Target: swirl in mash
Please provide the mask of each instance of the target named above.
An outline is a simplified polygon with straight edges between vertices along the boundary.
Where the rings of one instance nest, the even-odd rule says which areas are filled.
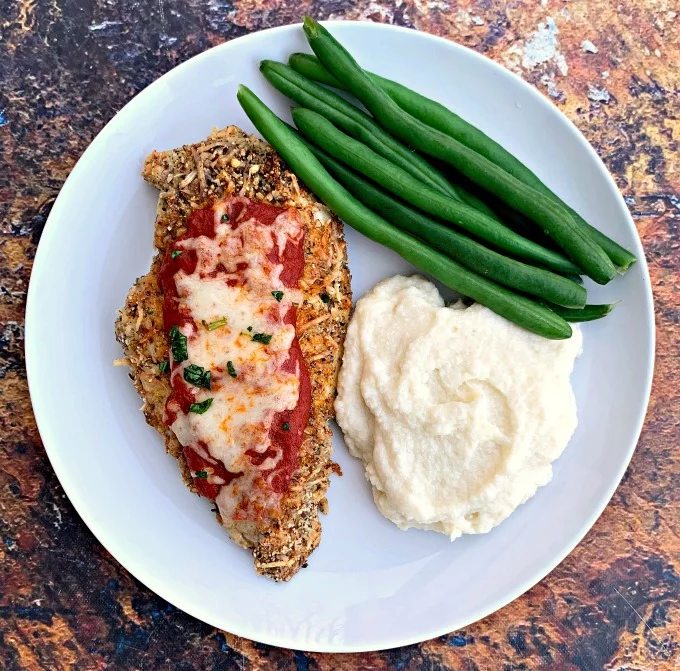
[[[335,409],[350,452],[363,461],[379,511],[402,529],[414,527],[446,533],[452,539],[464,534],[489,532],[552,478],[551,463],[561,455],[577,425],[576,405],[569,378],[582,346],[582,332],[576,326],[570,340],[549,340],[527,332],[479,304],[466,308],[460,303],[447,308],[436,287],[421,277],[396,276],[380,283],[358,302],[347,335]]]

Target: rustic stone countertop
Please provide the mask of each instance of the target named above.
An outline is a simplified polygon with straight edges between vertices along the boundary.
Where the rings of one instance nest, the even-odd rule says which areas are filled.
[[[469,671],[554,669],[567,671],[680,669],[680,328],[680,183],[678,152],[680,133],[680,6],[672,0],[392,0],[80,0],[10,0],[0,3],[0,436],[0,670],[30,670],[175,669],[184,671],[242,669],[420,669]],[[23,314],[32,260],[50,207],[75,162],[99,130],[135,94],[177,64],[210,47],[252,31],[298,21],[304,12],[319,18],[349,18],[395,23],[446,37],[477,50],[518,73],[547,96],[573,120],[603,158],[624,195],[644,244],[655,293],[658,345],[652,398],[642,438],[624,479],[602,517],[574,552],[540,584],[493,616],[447,636],[392,651],[340,656],[301,653],[257,644],[214,629],[182,613],[135,581],[96,541],[67,501],[41,446],[29,400],[23,357]]]

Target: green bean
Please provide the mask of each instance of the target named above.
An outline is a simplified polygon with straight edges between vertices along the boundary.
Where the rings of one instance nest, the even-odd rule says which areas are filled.
[[[486,215],[498,220],[497,215],[481,200],[460,186],[452,183],[443,174],[424,159],[384,131],[370,116],[358,109],[336,94],[307,79],[286,65],[272,61],[261,61],[260,70],[268,81],[278,90],[302,106],[319,113],[345,132],[367,145],[382,156],[408,172],[420,181],[444,194],[473,207]]]
[[[507,225],[491,207],[468,189],[458,183],[454,183],[458,193],[463,202],[489,217]]]
[[[636,256],[591,225],[542,182],[531,170],[509,152],[483,132],[439,103],[419,94],[396,82],[368,72],[369,77],[379,86],[405,111],[426,124],[450,136],[502,168],[519,180],[547,196],[565,208],[571,215],[581,230],[598,243],[621,272],[625,272],[636,260]],[[292,68],[309,78],[340,89],[344,88],[340,82],[328,72],[314,56],[307,54],[292,54],[288,60]]]
[[[505,204],[493,198],[491,204],[497,215],[506,225],[519,234],[548,249],[556,251],[560,249],[553,239],[541,230],[525,217],[510,208]]]
[[[334,88],[341,90],[346,90],[344,86],[324,67],[315,55],[297,52],[290,55],[288,62],[289,66],[299,73],[310,79]],[[373,73],[366,71],[369,76],[373,78],[378,82],[378,76]]]
[[[548,305],[549,308],[568,322],[583,322],[596,320],[606,317],[614,308],[616,303],[610,304],[589,304],[579,309],[572,309],[551,304]]]
[[[463,198],[443,174],[430,165],[427,161],[388,134],[367,114],[334,93],[316,83],[309,80],[284,64],[268,60],[260,62],[260,70],[267,80],[279,91],[300,105],[322,115],[345,132],[369,146],[376,152],[408,172],[420,181],[462,202]]]
[[[515,257],[536,263],[560,273],[578,273],[578,268],[564,256],[535,244],[494,220],[466,205],[455,201],[412,179],[410,175],[374,152],[363,144],[344,134],[325,118],[313,111],[303,108],[296,108],[291,111],[295,122],[303,135],[333,156],[421,210],[452,223]]]
[[[381,125],[392,134],[428,155],[446,161],[469,178],[541,226],[585,273],[599,283],[606,283],[616,275],[616,268],[598,244],[581,232],[565,209],[546,196],[516,179],[496,165],[447,135],[428,126],[404,111],[378,86],[366,74],[347,51],[320,25],[310,17],[305,17],[303,25],[309,43],[319,59],[333,75],[343,83],[357,99],[361,101]]]
[[[395,228],[360,203],[332,178],[301,140],[279,119],[245,86],[240,86],[237,95],[239,102],[252,123],[281,156],[295,174],[338,216],[355,229],[370,239],[393,250],[407,261],[453,290],[471,298],[509,320],[536,334],[553,339],[564,339],[571,336],[570,325],[550,310],[470,271],[411,236]]]
[[[569,279],[506,257],[429,218],[398,201],[310,143],[308,147],[328,172],[358,200],[392,224],[405,231],[418,237],[431,246],[483,276],[509,287],[559,305],[571,308],[584,307],[586,300],[586,290]]]

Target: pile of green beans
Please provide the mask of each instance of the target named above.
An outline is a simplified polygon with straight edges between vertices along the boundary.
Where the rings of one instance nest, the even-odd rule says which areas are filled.
[[[554,340],[571,337],[570,322],[592,321],[609,315],[615,304],[587,304],[581,272],[603,285],[635,262],[635,256],[588,224],[542,183],[529,169],[485,134],[443,106],[399,84],[362,70],[349,53],[318,23],[306,16],[303,27],[315,55],[292,54],[288,65],[267,60],[260,64],[261,73],[275,88],[299,105],[291,111],[297,130],[279,119],[247,87],[240,86],[237,99],[255,126],[311,191],[345,222],[370,239],[389,248],[443,284],[534,333]],[[363,104],[367,113],[322,84],[347,91]]]
[[[309,17],[305,17],[303,27],[310,45],[321,62],[369,111],[388,132],[422,153],[450,164],[469,179],[533,221],[553,238],[582,271],[598,283],[608,283],[616,274],[616,268],[602,248],[580,229],[566,209],[544,194],[527,185],[481,155],[444,133],[429,126],[405,111],[361,69],[352,56],[319,24]]]
[[[460,200],[457,191],[448,181],[445,176],[435,169],[424,159],[387,133],[367,114],[346,101],[340,96],[309,80],[284,64],[273,61],[265,60],[260,63],[260,71],[275,88],[301,106],[312,110],[322,115],[343,131],[367,145],[384,157],[408,172],[418,180],[455,198]]]
[[[292,114],[296,125],[304,136],[339,160],[352,167],[388,190],[422,210],[439,218],[452,223],[479,238],[517,258],[533,262],[555,271],[567,274],[578,273],[578,268],[564,256],[536,244],[470,207],[441,194],[427,186],[411,179],[410,175],[374,152],[368,147],[341,132],[327,119],[313,111],[303,108],[294,108]]]
[[[358,201],[330,175],[300,138],[247,88],[241,85],[238,91],[238,100],[248,117],[262,135],[274,148],[297,176],[340,218],[370,239],[391,249],[418,268],[432,276],[446,286],[486,306],[498,314],[532,332],[550,339],[563,339],[571,337],[571,326],[552,310],[475,273],[414,237],[393,226]]]
[[[636,261],[636,257],[629,251],[591,225],[563,201],[538,178],[533,172],[514,156],[483,132],[444,106],[392,80],[367,72],[368,76],[390,96],[403,110],[431,127],[448,135],[489,160],[525,184],[544,194],[566,209],[580,228],[602,247],[614,264],[619,268],[619,272],[624,272]],[[292,68],[306,77],[339,89],[345,88],[313,55],[296,53],[290,56],[289,63]]]
[[[283,63],[267,60],[260,63],[260,70],[267,80],[279,91],[302,106],[317,112],[327,118],[336,126],[356,139],[361,141],[382,156],[411,174],[420,181],[439,191],[476,209],[494,219],[498,219],[495,211],[475,195],[460,185],[452,183],[449,179],[419,155],[388,134],[373,119],[340,96],[308,79]]]
[[[431,219],[395,199],[315,146],[308,144],[310,150],[331,175],[357,199],[374,212],[379,212],[390,223],[422,240],[467,267],[499,283],[564,307],[583,308],[586,300],[586,289],[571,280],[542,269],[510,259]]]

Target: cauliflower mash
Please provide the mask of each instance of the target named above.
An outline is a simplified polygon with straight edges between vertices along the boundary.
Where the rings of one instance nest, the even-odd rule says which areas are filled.
[[[552,478],[552,463],[564,450],[577,425],[576,405],[569,378],[583,341],[578,326],[569,340],[553,341],[531,334],[480,305],[446,307],[436,287],[424,278],[397,276],[383,281],[358,302],[347,335],[336,403],[336,415],[351,453],[363,461],[379,511],[403,530],[412,527],[439,531],[453,539],[463,534],[489,532]]]

